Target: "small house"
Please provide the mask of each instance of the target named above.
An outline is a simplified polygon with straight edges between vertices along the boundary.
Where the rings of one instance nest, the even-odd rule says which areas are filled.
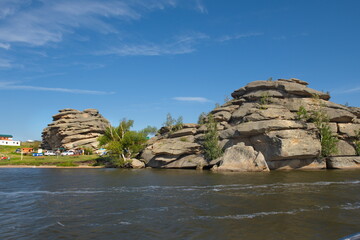
[[[0,145],[9,146],[20,146],[21,141],[17,141],[13,140],[13,136],[12,135],[4,134],[0,134]]]
[[[31,153],[35,150],[33,148],[22,148],[22,153]]]

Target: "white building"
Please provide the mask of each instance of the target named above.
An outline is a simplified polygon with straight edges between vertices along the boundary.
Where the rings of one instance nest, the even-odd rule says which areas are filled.
[[[13,140],[13,136],[11,135],[4,134],[0,134],[0,145],[11,146],[20,146],[21,141],[17,141]]]

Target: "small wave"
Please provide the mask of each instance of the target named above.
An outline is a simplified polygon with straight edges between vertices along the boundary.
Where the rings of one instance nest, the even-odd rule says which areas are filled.
[[[223,220],[230,219],[237,220],[246,219],[250,219],[259,217],[263,217],[271,215],[292,215],[297,214],[303,212],[322,211],[322,210],[330,208],[329,206],[317,206],[314,208],[305,208],[295,209],[287,211],[277,211],[261,212],[246,214],[229,215],[225,216],[201,216],[195,217],[196,219],[201,220],[210,220],[214,219]]]
[[[170,190],[181,191],[197,191],[201,190],[218,192],[223,191],[237,190],[258,189],[270,189],[287,188],[292,189],[298,187],[324,186],[335,185],[355,185],[360,184],[360,180],[353,181],[331,182],[323,182],[285,183],[277,183],[257,185],[247,184],[240,184],[218,185],[210,185],[176,186],[167,186],[155,185],[136,187],[117,187],[101,189],[86,189],[55,191],[27,191],[5,192],[4,191],[0,192],[0,196],[12,196],[27,195],[46,194],[50,195],[83,194],[97,194],[101,193],[122,192],[143,192],[166,191]]]
[[[36,194],[45,195],[53,195],[72,194],[94,194],[103,193],[107,191],[87,191],[77,190],[75,191],[35,191],[26,191],[8,192],[0,192],[0,196],[12,196],[31,195],[38,195]]]
[[[360,202],[356,202],[354,203],[348,203],[341,205],[340,204],[340,209],[347,210],[349,210],[360,209]]]

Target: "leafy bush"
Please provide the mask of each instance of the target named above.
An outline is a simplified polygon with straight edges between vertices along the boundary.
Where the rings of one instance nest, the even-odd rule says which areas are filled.
[[[297,113],[296,112],[297,116],[297,119],[300,120],[308,121],[310,117],[309,118],[309,113],[307,111],[304,106],[300,106],[300,107]]]
[[[213,115],[210,114],[208,117],[208,123],[206,123],[207,130],[205,134],[204,139],[203,145],[205,158],[209,160],[212,160],[222,156],[223,152],[218,142],[219,136],[218,138],[217,123],[214,119]]]

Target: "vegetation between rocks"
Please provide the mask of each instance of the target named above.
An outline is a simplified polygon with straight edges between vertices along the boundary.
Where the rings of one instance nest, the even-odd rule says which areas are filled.
[[[355,141],[354,139],[355,148],[357,155],[359,155],[360,157],[360,129],[357,131],[355,131]]]
[[[166,120],[163,124],[163,126],[168,127],[171,133],[182,129],[183,127],[183,117],[181,116],[178,117],[178,119],[173,118],[170,113],[168,113],[166,119]]]
[[[208,117],[208,121],[206,124],[207,130],[205,134],[204,139],[203,145],[205,158],[209,160],[212,160],[222,156],[223,152],[218,142],[219,138],[217,128],[217,123],[214,118],[211,114]]]
[[[336,136],[333,135],[330,128],[329,122],[329,118],[325,112],[322,109],[316,110],[307,111],[304,106],[300,106],[299,111],[298,109],[297,116],[299,120],[301,120],[314,123],[319,132],[321,145],[321,155],[322,157],[326,157],[337,153],[338,152],[337,143],[339,141]]]

